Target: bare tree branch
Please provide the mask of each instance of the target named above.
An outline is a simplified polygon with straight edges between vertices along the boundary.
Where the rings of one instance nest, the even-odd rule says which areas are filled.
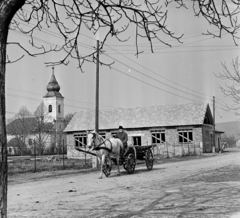
[[[227,63],[221,63],[223,68],[223,71],[216,74],[214,73],[216,77],[226,81],[225,84],[225,86],[220,86],[220,88],[224,96],[231,98],[233,101],[233,105],[225,105],[227,111],[231,110],[232,111],[239,111],[240,107],[240,66],[239,57],[238,57],[234,60],[232,60],[232,71],[230,71],[226,64]]]
[[[164,35],[175,40],[180,43],[183,35],[176,36],[167,26],[168,16],[170,5],[175,4],[175,7],[179,9],[183,8],[188,10],[189,1],[185,0],[166,0],[163,2],[159,0],[141,0],[137,1],[131,0],[118,1],[110,0],[94,0],[78,0],[68,1],[64,0],[60,2],[55,0],[27,0],[24,6],[17,14],[11,24],[11,29],[16,30],[28,35],[30,38],[30,43],[34,49],[42,50],[39,54],[51,52],[65,52],[64,57],[57,61],[52,61],[46,62],[47,66],[58,65],[62,64],[67,65],[70,59],[76,60],[81,70],[83,71],[82,67],[85,62],[96,62],[95,56],[97,51],[93,48],[93,50],[87,54],[79,52],[80,38],[81,34],[87,30],[95,35],[99,34],[100,30],[104,30],[104,34],[101,38],[101,43],[99,48],[102,52],[107,39],[111,36],[122,42],[129,40],[130,36],[123,34],[135,25],[135,47],[137,56],[145,51],[139,49],[138,44],[140,39],[147,39],[152,52],[154,52],[153,41],[158,41],[167,46],[171,46]],[[222,38],[223,31],[231,35],[236,46],[239,38],[237,32],[239,28],[238,16],[240,11],[239,5],[239,1],[233,0],[224,0],[220,1],[214,0],[192,0],[192,7],[196,16],[204,18],[210,25],[214,26],[219,30],[218,33],[207,30],[204,34]],[[44,31],[44,28],[53,28],[58,31],[64,41],[61,45],[54,47],[36,43],[36,34],[40,31]],[[113,63],[103,63],[100,59],[101,64],[109,66]],[[30,54],[39,55],[32,52],[28,52]]]

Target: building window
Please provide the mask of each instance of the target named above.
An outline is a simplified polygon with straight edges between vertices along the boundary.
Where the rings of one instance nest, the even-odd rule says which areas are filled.
[[[61,105],[58,105],[58,113],[61,113]]]
[[[180,143],[192,143],[193,141],[193,130],[191,129],[178,129],[179,144]]]
[[[28,144],[31,145],[33,144],[33,142],[31,138],[28,140]]]
[[[113,131],[115,132],[111,132],[111,136],[114,138],[116,138],[117,131]]]
[[[105,132],[100,132],[99,134],[102,138],[106,139],[106,135]]]
[[[73,136],[75,137],[75,146],[77,147],[80,146],[78,147],[83,147],[87,145],[87,135],[85,134],[81,134]]]
[[[160,144],[165,143],[165,130],[153,130],[152,132],[151,130],[152,139],[152,143],[155,144]]]
[[[141,146],[142,144],[141,140],[141,136],[134,136],[132,137],[133,141],[133,145],[136,146]]]
[[[48,110],[49,113],[53,112],[52,111],[52,105],[49,105]]]

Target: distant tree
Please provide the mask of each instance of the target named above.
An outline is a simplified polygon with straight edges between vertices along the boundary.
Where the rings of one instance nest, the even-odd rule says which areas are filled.
[[[103,48],[104,44],[109,37],[114,37],[120,41],[126,41],[129,37],[121,38],[127,35],[126,31],[130,28],[135,30],[136,50],[137,55],[142,52],[138,47],[139,39],[144,38],[148,41],[153,52],[152,40],[156,40],[170,46],[168,42],[170,38],[180,41],[182,35],[177,36],[169,29],[167,24],[168,12],[170,5],[174,4],[179,8],[187,8],[189,0],[167,0],[163,1],[143,0],[124,0],[120,1],[112,0],[74,0],[70,1],[64,0],[60,1],[52,0],[0,0],[0,104],[0,144],[2,149],[0,163],[1,167],[0,176],[0,212],[2,217],[7,217],[7,149],[5,111],[5,77],[6,63],[13,62],[6,54],[6,45],[19,45],[28,55],[35,56],[49,52],[55,52],[59,51],[66,54],[59,61],[47,63],[50,65],[68,64],[70,58],[77,61],[81,70],[84,62],[96,62],[96,49],[92,50],[89,54],[83,54],[79,52],[79,43],[81,31],[89,31],[97,34],[99,30],[103,30],[104,37],[100,45],[100,50]],[[196,16],[203,17],[210,24],[218,29],[218,33],[207,31],[207,34],[217,37],[221,37],[223,31],[229,33],[232,37],[235,43],[238,36],[239,23],[237,19],[240,11],[240,4],[238,0],[191,0],[193,10]],[[41,30],[45,27],[55,28],[62,36],[64,40],[63,45],[48,48],[35,42],[36,30]],[[33,49],[40,49],[36,53],[29,51],[19,42],[7,42],[9,28],[27,34],[31,37],[30,42]],[[21,55],[17,60],[21,59],[25,55]]]
[[[58,155],[61,151],[61,154],[64,150],[65,152],[64,143],[66,143],[66,133],[65,135],[64,130],[71,120],[74,114],[70,113],[66,114],[68,115],[65,115],[64,119],[56,120],[54,121],[55,137],[54,142],[52,146],[53,149],[54,147],[54,150],[57,150]]]
[[[26,140],[28,137],[33,127],[32,116],[31,112],[25,107],[27,106],[22,106],[19,111],[11,120],[7,127],[7,133],[11,135],[15,138],[15,142],[17,143],[17,148],[18,146],[21,155],[22,155],[26,154],[27,150],[26,144]]]
[[[34,113],[35,125],[33,132],[35,133],[35,137],[34,135],[35,141],[35,145],[39,155],[43,154],[44,150],[45,151],[47,143],[50,141],[53,130],[53,125],[49,120],[47,109],[43,102],[41,102]]]
[[[219,78],[226,81],[224,86],[220,86],[220,88],[222,92],[225,96],[230,98],[233,100],[233,104],[231,105],[225,105],[225,109],[228,110],[234,111],[236,115],[240,115],[239,110],[240,112],[240,66],[239,57],[236,57],[235,60],[233,58],[231,65],[231,69],[228,67],[226,63],[221,63],[222,65],[223,71],[216,74],[214,75]]]
[[[236,140],[234,136],[235,135],[229,136],[228,136],[224,134],[224,136],[223,136],[221,141],[223,142],[227,142],[229,147],[235,147],[236,145]]]

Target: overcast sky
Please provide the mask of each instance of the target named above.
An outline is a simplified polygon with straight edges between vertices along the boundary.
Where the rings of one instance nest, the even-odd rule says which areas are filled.
[[[212,97],[216,96],[216,123],[240,119],[234,113],[223,111],[224,103],[231,104],[231,99],[225,98],[218,87],[225,83],[214,76],[213,72],[217,73],[223,70],[220,62],[226,62],[231,69],[231,61],[239,55],[239,46],[235,46],[231,37],[224,33],[221,39],[214,38],[201,34],[210,28],[205,20],[193,16],[191,9],[170,12],[168,23],[169,28],[177,34],[184,33],[182,44],[175,42],[171,39],[165,39],[174,46],[170,48],[158,42],[154,42],[154,53],[150,52],[148,41],[140,41],[139,48],[145,52],[137,58],[135,54],[135,45],[133,32],[131,27],[126,34],[132,37],[129,41],[122,43],[110,38],[104,48],[106,53],[100,55],[100,59],[109,62],[115,61],[111,69],[105,66],[100,66],[100,109],[105,109],[149,106],[153,105],[176,104],[194,102],[202,102],[209,103],[212,109]],[[58,60],[61,54],[54,53],[34,58],[26,56],[17,63],[7,65],[6,95],[7,99],[7,118],[13,117],[17,113],[21,106],[25,106],[33,113],[47,92],[46,87],[51,77],[52,69],[45,66],[44,62]],[[87,63],[84,67],[84,74],[77,67],[76,62],[72,61],[68,66],[55,66],[55,76],[61,88],[60,92],[65,98],[65,114],[72,113],[82,110],[93,110],[95,106],[95,64]],[[38,44],[42,43],[46,45],[58,44],[62,42],[61,36],[53,29],[44,29],[43,33],[39,32],[35,39]],[[86,53],[92,50],[96,44],[96,37],[82,31],[79,48],[81,53]],[[20,41],[25,47],[30,48],[27,42],[29,38],[15,31],[10,31],[9,41]],[[8,53],[12,59],[19,57],[24,52],[17,47],[9,46]],[[100,41],[103,36],[99,32]]]

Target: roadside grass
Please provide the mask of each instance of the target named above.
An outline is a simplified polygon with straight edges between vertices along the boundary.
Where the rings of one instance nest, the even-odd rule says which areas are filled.
[[[33,158],[29,158],[24,160],[10,160],[8,163],[8,169],[9,181],[11,184],[16,183],[16,184],[21,183],[28,181],[40,180],[46,178],[51,178],[63,175],[86,173],[94,171],[99,171],[99,169],[93,169],[91,159],[86,159],[86,161],[83,159],[64,159],[64,168],[63,165],[63,159],[60,158],[60,161],[55,161],[51,162],[42,160],[47,158],[46,157],[37,158],[36,165],[36,172],[35,169],[35,163]],[[159,165],[165,164],[171,162],[176,162],[201,159],[204,158],[208,158],[219,155],[224,155],[229,152],[225,152],[221,154],[204,154],[200,156],[171,157],[169,158],[163,157],[159,158],[155,158],[154,165]],[[145,161],[141,161],[136,167],[137,168],[145,165]],[[117,170],[117,165],[116,167],[113,163],[112,170]]]
[[[21,174],[47,171],[51,171],[72,170],[76,170],[89,169],[93,166],[92,165],[91,159],[69,159],[65,158],[63,164],[63,159],[61,158],[57,161],[46,161],[46,157],[40,157],[42,158],[37,158],[36,165],[36,169],[35,166],[35,162],[33,158],[23,159],[18,159],[12,160],[8,162],[8,175]],[[159,158],[159,159],[155,157],[154,163],[157,164],[162,164],[172,162],[184,161],[196,159],[206,158],[208,156],[204,155],[200,155],[202,156],[197,156],[173,157],[169,158],[163,157]],[[140,161],[140,165],[145,164],[145,161]],[[113,164],[112,168],[114,169],[117,167]]]
[[[35,161],[32,159],[27,159],[21,160],[17,159],[19,160],[13,160],[9,162],[8,163],[8,175],[21,174],[37,172],[48,171],[72,170],[78,170],[91,168],[91,160],[89,159],[85,160],[79,159],[64,159],[64,165],[63,163],[63,159],[60,159],[60,161],[42,161],[45,159],[38,159],[36,162],[36,169],[35,166]]]

